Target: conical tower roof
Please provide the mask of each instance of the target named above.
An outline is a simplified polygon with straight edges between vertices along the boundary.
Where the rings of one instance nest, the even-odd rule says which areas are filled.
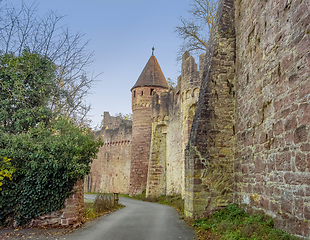
[[[155,56],[153,54],[148,61],[134,86],[131,88],[131,92],[134,88],[147,86],[150,87],[162,87],[167,89],[170,87],[169,86],[166,80],[158,62]]]

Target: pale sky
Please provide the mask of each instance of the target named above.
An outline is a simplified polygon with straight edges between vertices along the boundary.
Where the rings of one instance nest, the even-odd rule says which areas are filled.
[[[86,101],[92,105],[90,116],[93,122],[91,126],[95,126],[101,122],[103,111],[108,111],[113,115],[120,112],[124,114],[131,112],[131,96],[130,89],[135,83],[151,55],[152,47],[155,46],[155,55],[161,67],[166,78],[170,78],[175,81],[180,74],[181,63],[176,61],[177,53],[182,42],[174,31],[174,27],[179,24],[179,15],[187,16],[187,10],[191,0],[78,0],[37,0],[39,14],[43,14],[50,10],[56,11],[60,14],[66,16],[61,23],[67,26],[75,33],[79,31],[85,34],[85,41],[90,39],[89,50],[95,53],[94,61],[88,69],[89,73],[93,72],[96,74],[103,72],[98,78],[98,82],[94,85],[92,90],[93,94],[87,97]],[[18,6],[21,2],[21,0],[4,0]],[[32,4],[35,0],[23,0],[27,5]]]

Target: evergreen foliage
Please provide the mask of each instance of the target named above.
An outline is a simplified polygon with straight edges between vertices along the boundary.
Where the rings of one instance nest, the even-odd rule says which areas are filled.
[[[11,175],[12,181],[9,176],[4,176],[0,193],[0,225],[12,224],[15,219],[18,225],[27,223],[30,219],[62,208],[66,199],[71,193],[73,186],[77,180],[82,179],[90,170],[89,164],[95,156],[103,142],[99,139],[95,139],[89,128],[75,125],[74,121],[64,116],[55,116],[48,107],[53,91],[57,90],[54,75],[55,67],[52,62],[38,54],[32,54],[25,50],[21,56],[16,57],[11,54],[0,55],[0,155],[11,159],[12,167],[17,170]]]

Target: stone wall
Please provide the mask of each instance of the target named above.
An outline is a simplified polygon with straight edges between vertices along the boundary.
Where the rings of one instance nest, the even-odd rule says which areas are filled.
[[[185,214],[186,218],[200,218],[212,213],[222,207],[226,206],[233,201],[233,189],[234,185],[233,178],[234,145],[234,119],[235,97],[235,39],[234,16],[234,0],[224,0],[219,3],[217,15],[214,23],[212,32],[210,36],[200,91],[198,103],[185,156]]]
[[[275,227],[303,236],[310,236],[310,225],[306,221],[310,221],[310,146],[309,142],[310,116],[310,0],[293,0],[262,1],[250,0],[245,1],[235,0],[236,10],[235,14],[237,46],[236,71],[237,78],[236,89],[236,151],[235,176],[237,184],[235,201],[246,204],[254,209],[262,210],[274,217]]]
[[[310,237],[309,223],[310,217],[310,146],[309,142],[310,116],[310,0],[279,0],[275,1],[235,0],[220,0],[217,16],[208,46],[203,78],[198,104],[186,153],[185,174],[186,178],[185,215],[189,218],[199,218],[209,214],[233,201],[239,203],[249,211],[257,210],[265,212],[274,217],[275,227],[305,237]]]
[[[95,160],[96,162],[100,161],[100,166],[93,164],[92,167],[92,171],[93,179],[100,179],[101,182],[97,185],[95,180],[93,187],[94,192],[118,193],[127,194],[129,193],[130,162],[131,150],[131,144],[130,140],[124,140],[122,141],[110,142],[106,142],[100,149],[97,155],[99,160]],[[100,176],[93,174],[99,172],[94,170],[97,168],[101,169]]]
[[[106,192],[110,193],[115,192],[129,194],[130,161],[131,157],[131,144],[132,122],[129,120],[124,120],[119,117],[110,116],[109,112],[104,112],[103,125],[102,129],[95,133],[97,137],[101,137],[104,143],[97,155],[97,159],[94,159],[91,165],[91,173],[86,177],[84,182],[85,186],[84,187],[86,192]]]
[[[165,121],[167,126],[166,135],[167,135],[166,150],[167,159],[166,170],[166,195],[181,194],[183,190],[183,177],[182,173],[184,170],[184,166],[181,161],[184,161],[183,155],[184,155],[183,151],[182,130],[182,108],[181,104],[182,98],[182,92],[180,91],[176,92],[175,89],[171,94],[169,110],[169,114]],[[156,119],[157,123],[155,124],[160,124],[160,119]]]

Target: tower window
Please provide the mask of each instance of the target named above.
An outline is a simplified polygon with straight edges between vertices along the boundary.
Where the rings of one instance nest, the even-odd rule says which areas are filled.
[[[151,96],[154,90],[152,87],[150,90],[150,94]]]
[[[134,91],[133,96],[134,98],[136,95],[136,91]]]
[[[143,95],[143,91],[142,90],[141,95]]]

